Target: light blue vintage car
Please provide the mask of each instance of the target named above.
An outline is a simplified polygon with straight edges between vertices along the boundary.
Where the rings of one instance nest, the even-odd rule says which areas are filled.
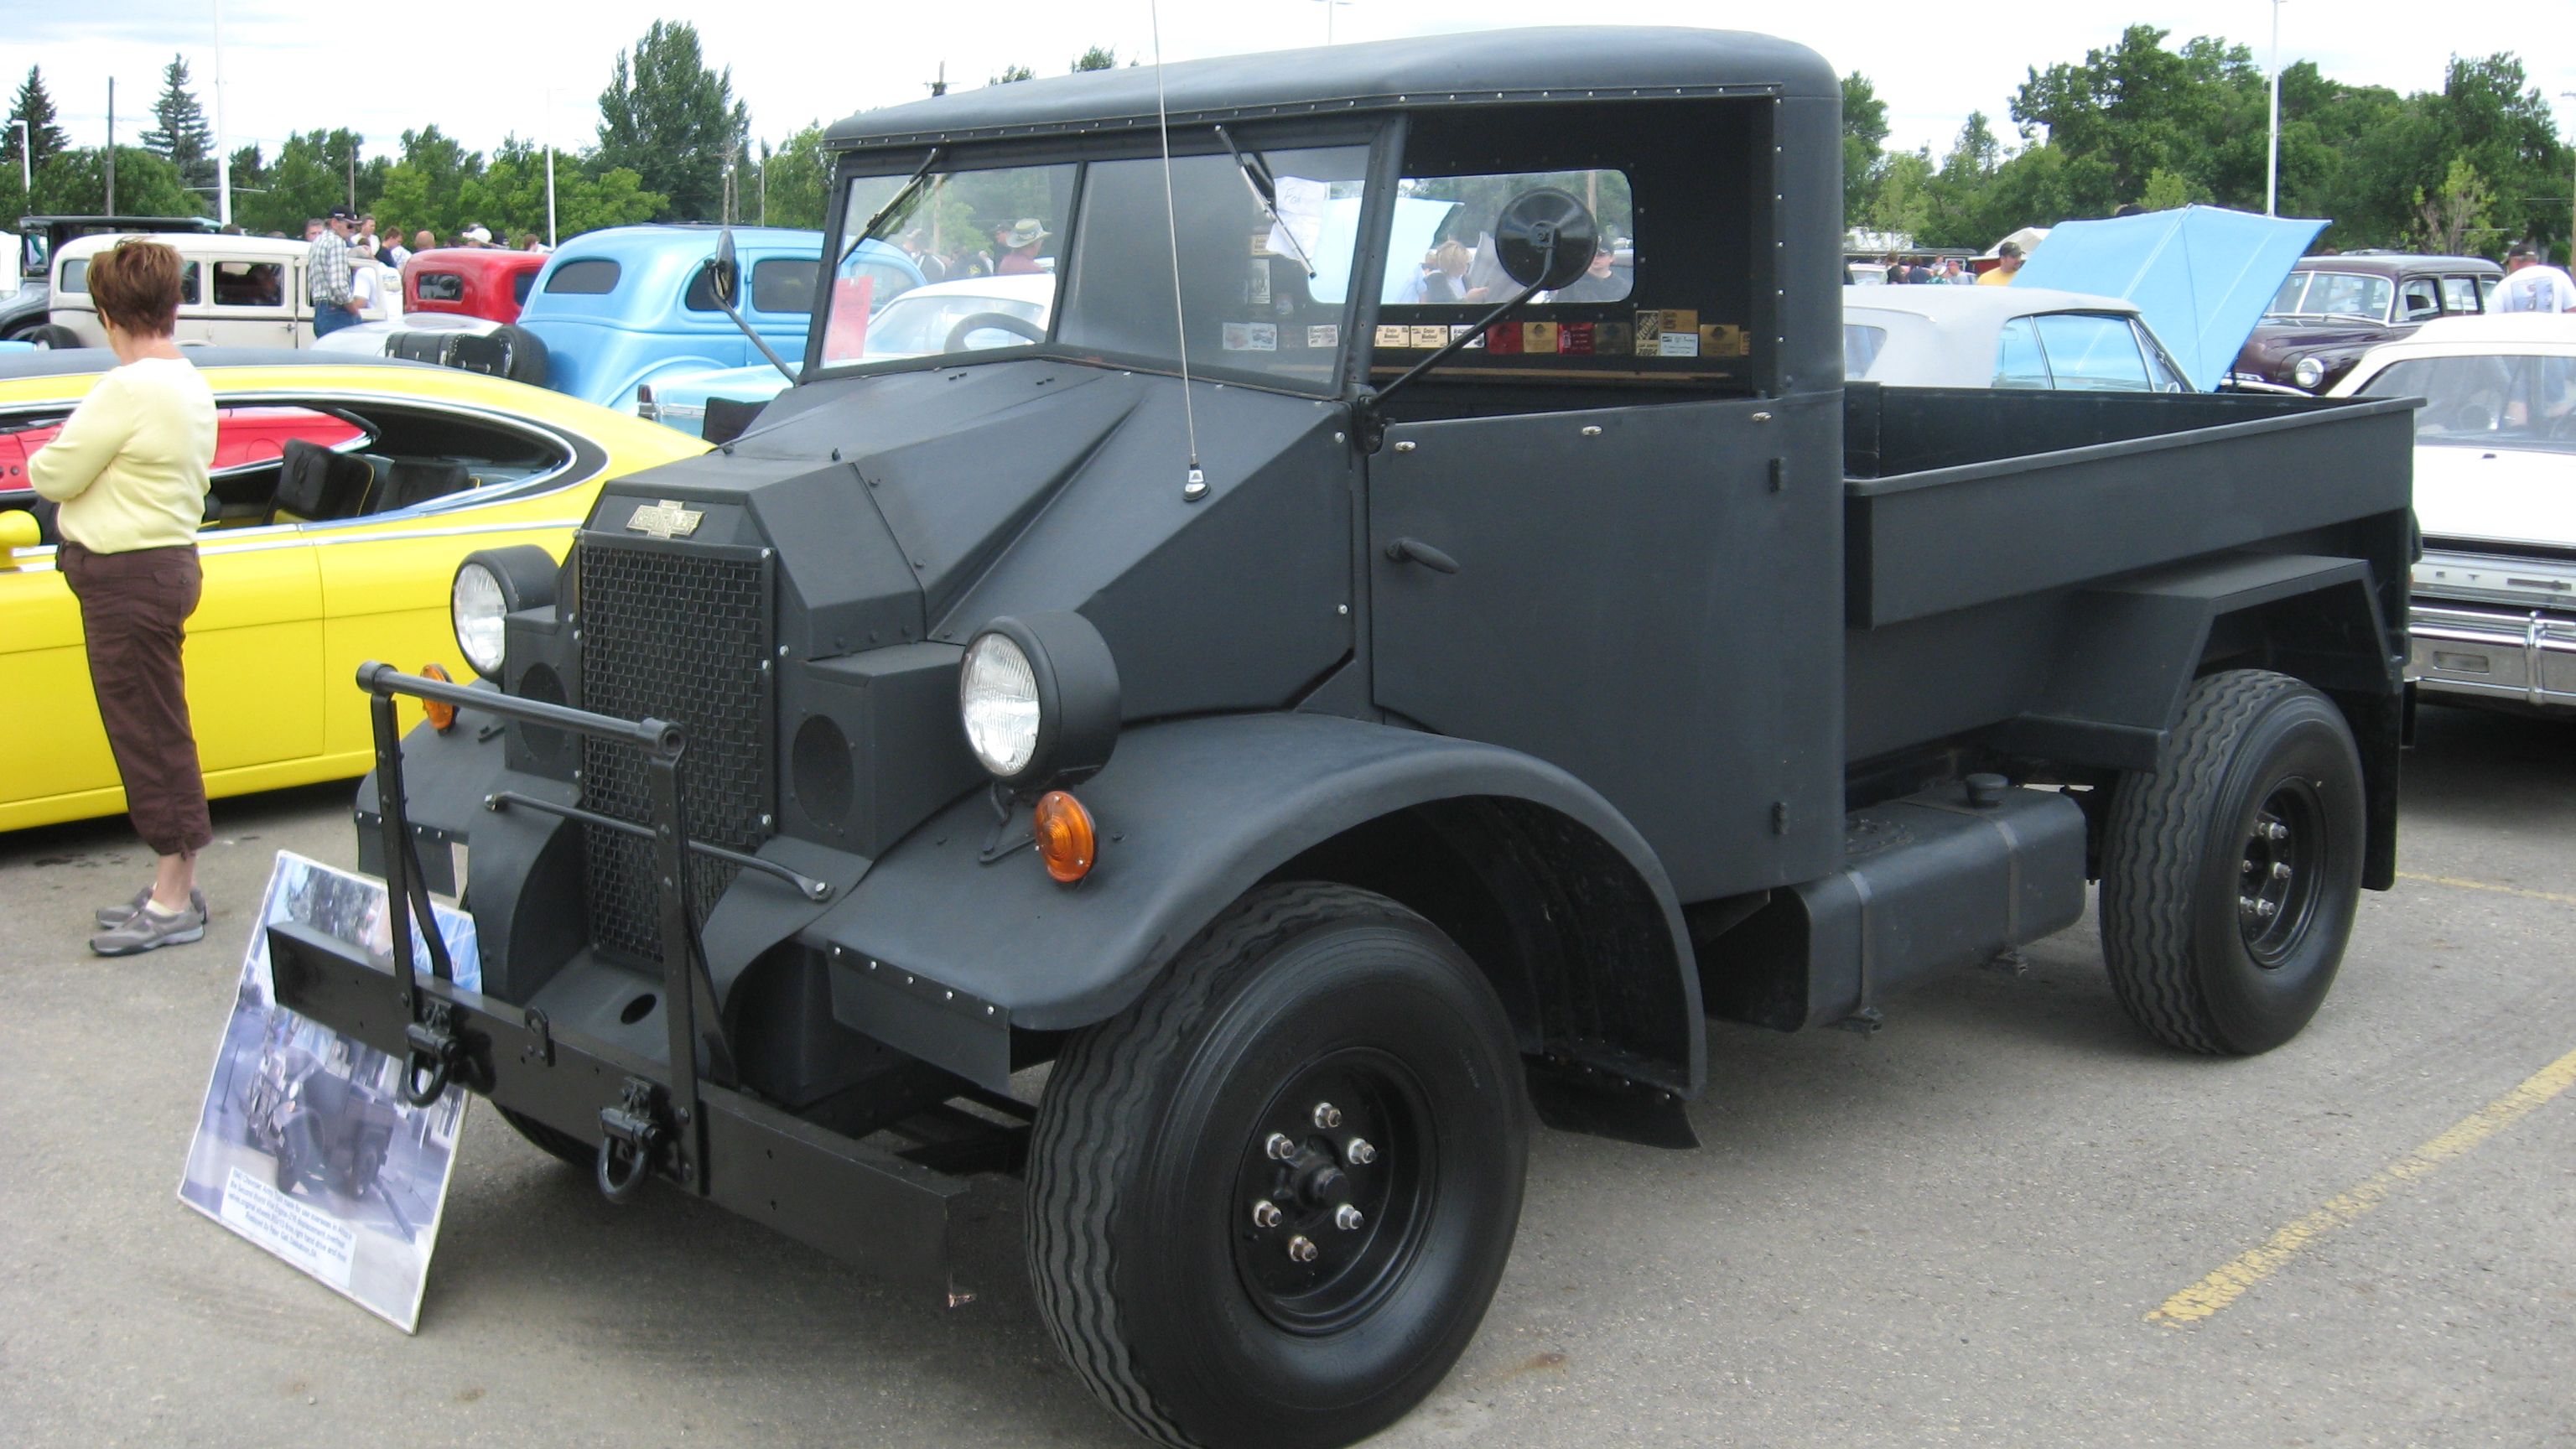
[[[620,410],[633,410],[637,388],[659,378],[767,363],[717,302],[707,266],[718,250],[719,232],[708,226],[652,225],[602,229],[567,240],[541,273],[516,324],[544,344],[548,387]],[[731,235],[743,282],[741,317],[792,365],[803,357],[814,304],[822,238],[818,231],[736,227]],[[871,240],[848,265],[871,275],[880,302],[922,284],[922,274],[898,248]]]

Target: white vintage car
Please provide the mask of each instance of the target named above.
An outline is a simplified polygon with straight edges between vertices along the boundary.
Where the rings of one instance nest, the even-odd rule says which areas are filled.
[[[306,277],[309,244],[300,240],[217,234],[180,234],[151,237],[180,251],[183,260],[182,300],[174,334],[181,346],[198,345],[307,348],[315,345]],[[43,347],[104,347],[108,342],[86,283],[91,258],[125,238],[118,233],[82,237],[63,246],[52,261],[50,325],[29,336]],[[373,267],[372,306],[360,298],[362,321],[400,316],[400,284],[389,268]]]
[[[1925,285],[1847,289],[1844,298],[1844,346],[1846,379],[1901,386],[2164,392],[2191,391],[2184,373],[2129,300],[2018,286]]]
[[[2432,321],[2405,339],[2370,350],[2330,395],[2413,396],[2427,399],[2417,418],[2415,510],[2425,547],[2414,570],[2410,675],[2427,699],[2576,718],[2576,315],[2504,314]]]

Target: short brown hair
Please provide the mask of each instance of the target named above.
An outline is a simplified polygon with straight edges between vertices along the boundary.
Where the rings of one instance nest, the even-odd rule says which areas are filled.
[[[182,298],[183,266],[178,252],[167,244],[132,236],[93,256],[88,277],[89,290],[101,317],[140,337],[167,337],[174,331],[176,313]]]

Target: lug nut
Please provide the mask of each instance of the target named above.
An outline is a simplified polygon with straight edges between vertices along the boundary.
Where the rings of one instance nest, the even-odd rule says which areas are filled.
[[[1265,1144],[1266,1155],[1273,1160],[1286,1160],[1296,1153],[1296,1144],[1284,1134],[1274,1133],[1269,1135]]]
[[[1316,1127],[1327,1130],[1340,1126],[1344,1116],[1339,1109],[1327,1102],[1317,1104],[1312,1113],[1312,1119]]]
[[[1350,1204],[1343,1204],[1336,1211],[1334,1220],[1337,1227],[1345,1231],[1358,1230],[1364,1223],[1365,1219],[1360,1210]]]
[[[2288,880],[2294,875],[2293,869],[2287,862],[2276,862],[2271,867],[2270,873],[2273,879],[2280,880]]]
[[[1291,1260],[1300,1263],[1310,1263],[1317,1257],[1318,1249],[1312,1241],[1303,1235],[1298,1235],[1291,1238],[1287,1246],[1287,1254]]]
[[[2259,828],[2259,832],[2264,838],[2275,841],[2286,840],[2290,833],[2286,825],[2275,821],[2266,821]]]
[[[1364,1139],[1354,1137],[1348,1142],[1345,1152],[1346,1160],[1355,1165],[1363,1165],[1373,1162],[1376,1157],[1376,1149]]]
[[[1252,1219],[1257,1227],[1266,1229],[1276,1227],[1282,1220],[1282,1214],[1275,1204],[1265,1199],[1256,1202],[1252,1208]]]
[[[2256,911],[2258,916],[2264,919],[2270,919],[2278,915],[2280,909],[2277,903],[2267,900],[2262,900],[2257,903]]]

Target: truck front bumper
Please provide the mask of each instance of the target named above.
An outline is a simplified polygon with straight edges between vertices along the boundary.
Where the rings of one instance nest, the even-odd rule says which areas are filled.
[[[2576,615],[2421,598],[2412,606],[2410,674],[2423,694],[2463,702],[2506,702],[2555,711],[2576,711]]]

